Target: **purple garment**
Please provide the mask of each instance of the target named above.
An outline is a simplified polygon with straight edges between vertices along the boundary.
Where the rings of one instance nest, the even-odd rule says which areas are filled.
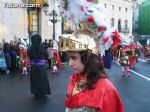
[[[34,65],[43,65],[47,62],[46,61],[45,59],[40,59],[36,60],[31,60],[31,64]]]
[[[108,54],[104,56],[103,57],[104,67],[108,69],[111,69],[112,60],[112,56]]]
[[[11,53],[14,57],[15,56],[17,55],[15,51],[11,51]]]
[[[4,56],[6,57],[10,57],[10,53],[8,52],[4,52]]]

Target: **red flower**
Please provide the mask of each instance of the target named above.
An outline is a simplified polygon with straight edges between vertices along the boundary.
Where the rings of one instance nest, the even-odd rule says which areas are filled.
[[[98,31],[101,31],[106,29],[106,27],[104,26],[99,26],[98,29]]]
[[[107,43],[109,39],[109,37],[107,37],[102,40],[104,45],[106,43]]]
[[[82,5],[81,8],[80,8],[83,13],[84,9]]]
[[[87,0],[87,2],[92,2],[94,0]]]
[[[120,45],[121,40],[120,37],[119,33],[115,31],[116,32],[112,32],[113,34],[113,45],[111,46],[116,46]]]
[[[88,21],[90,23],[94,23],[94,19],[93,16],[89,16]]]

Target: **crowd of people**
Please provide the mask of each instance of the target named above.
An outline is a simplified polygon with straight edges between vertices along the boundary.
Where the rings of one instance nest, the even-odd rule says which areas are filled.
[[[131,43],[130,45],[126,45],[114,46],[109,49],[110,50],[105,51],[105,56],[103,56],[103,59],[104,67],[110,69],[111,67],[111,60],[113,60],[117,62],[121,65],[122,69],[122,76],[124,77],[127,72],[127,76],[130,76],[130,69],[135,67],[135,65],[138,61],[139,56],[141,56],[143,51],[144,58],[149,62],[150,54],[149,52],[150,50],[149,46],[145,46],[142,50],[141,46],[136,45],[135,43]],[[18,41],[13,41],[12,39],[9,43],[4,40],[3,41],[3,50],[6,62],[7,67],[11,72],[20,71],[21,74],[28,74],[28,69],[30,65],[29,61],[28,52],[28,48],[29,48],[25,40],[21,39],[18,39]],[[58,69],[62,68],[61,67],[61,62],[60,51],[58,51],[58,46],[59,48],[58,42],[51,40],[47,41],[47,39],[45,39],[45,40],[42,44],[47,52],[48,54],[46,61],[48,63],[48,67],[53,73],[57,73]]]
[[[105,51],[105,55],[103,56],[100,55],[99,52],[92,52],[93,49],[81,49],[83,48],[75,49],[77,48],[69,49],[64,50],[68,55],[69,59],[68,61],[69,65],[73,70],[73,74],[71,77],[67,92],[67,96],[65,100],[66,112],[74,112],[82,110],[98,112],[106,112],[111,110],[117,112],[124,112],[124,108],[120,97],[116,89],[112,83],[108,79],[105,68],[111,69],[111,60],[113,60],[120,63],[122,71],[121,77],[130,76],[130,69],[134,67],[135,63],[137,63],[140,55],[141,57],[141,47],[137,46],[137,45],[133,43],[129,45],[124,45],[112,47],[109,50]],[[8,69],[12,71],[20,70],[20,74],[28,74],[28,68],[30,64],[30,84],[31,92],[34,96],[38,97],[42,97],[46,95],[50,95],[51,91],[48,79],[46,64],[48,62],[48,67],[53,73],[57,73],[57,71],[61,66],[61,61],[57,43],[56,41],[50,40],[48,44],[47,40],[42,43],[41,36],[37,34],[31,37],[31,45],[29,50],[25,41],[26,40],[20,39],[17,41],[10,41],[10,43],[3,41],[3,50],[7,65]],[[147,45],[144,49],[144,53],[148,53],[149,48]],[[89,97],[90,94],[90,99]]]
[[[55,40],[49,40],[48,42],[46,38],[45,41],[43,43],[45,49],[47,50],[48,54],[48,60],[47,58],[48,62],[47,60],[50,69],[51,69],[53,73],[57,73],[58,69],[62,68],[61,67],[61,59],[58,49],[58,42]]]
[[[26,42],[22,39],[18,39],[18,41],[15,41],[11,40],[10,42],[6,42],[3,38],[3,51],[4,55],[7,68],[10,72],[15,72],[19,70],[20,70],[21,74],[27,74],[28,61],[27,50],[27,46]]]
[[[136,64],[137,62],[138,64],[139,57],[143,57],[143,60],[144,58],[146,62],[150,62],[150,46],[148,45],[144,46],[144,47],[137,45],[136,46],[136,42],[134,43],[132,43],[128,45],[124,45],[112,47],[110,50],[111,51],[110,53],[112,57],[112,58],[115,62],[119,62],[120,66],[121,64],[122,70],[122,77],[125,77],[127,75],[129,78],[130,74],[130,69],[134,69]]]
[[[28,55],[28,51],[30,47],[26,41],[25,39],[19,39],[15,41],[11,40],[10,42],[6,42],[4,38],[2,41],[2,46],[1,51],[3,51],[5,59],[7,69],[12,73],[18,72],[18,71],[22,74],[28,74],[29,66],[30,68],[30,62],[29,64],[30,59]],[[61,68],[61,61],[60,56],[58,50],[58,46],[57,42],[53,40],[49,40],[49,42],[48,43],[46,38],[45,41],[41,44],[43,45],[45,50],[48,52],[48,56],[46,60],[48,60],[45,62],[48,62],[49,68],[53,73],[57,73],[58,69]]]
[[[3,38],[3,49],[2,49],[5,59],[6,66],[8,70],[9,70],[11,74],[20,72],[18,73],[24,75],[30,74],[30,81],[31,93],[36,96],[39,97],[43,97],[41,96],[47,95],[51,93],[48,79],[47,72],[47,65],[46,67],[47,61],[49,66],[48,67],[49,71],[52,71],[52,73],[57,73],[58,69],[61,68],[61,62],[60,55],[59,55],[57,42],[53,40],[49,40],[49,42],[48,43],[46,38],[45,40],[46,41],[42,43],[42,39],[40,35],[36,34],[38,35],[33,35],[31,38],[31,46],[28,45],[25,39],[19,39],[16,41],[11,40],[10,42],[6,42]]]

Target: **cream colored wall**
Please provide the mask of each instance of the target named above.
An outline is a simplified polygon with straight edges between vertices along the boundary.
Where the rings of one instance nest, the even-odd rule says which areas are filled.
[[[115,20],[115,27],[117,30],[118,24],[118,19],[121,19],[121,26],[124,27],[124,22],[127,18],[128,22],[128,26],[130,31],[128,32],[130,32],[129,35],[133,34],[132,33],[132,2],[131,2],[127,0],[99,0],[99,2],[101,2],[103,4],[107,4],[107,7],[106,8],[109,14],[110,18],[114,18]],[[114,5],[114,10],[112,10],[112,5]],[[121,6],[121,11],[119,11],[119,6]],[[125,8],[128,8],[128,10],[126,13]]]
[[[22,38],[26,38],[28,37],[27,22],[27,13],[25,8],[6,8],[4,7],[4,3],[11,3],[11,2],[15,3],[19,3],[18,0],[1,0],[0,5],[0,43],[2,40],[2,38],[6,38],[4,39],[9,42],[9,41],[14,39],[14,36]]]

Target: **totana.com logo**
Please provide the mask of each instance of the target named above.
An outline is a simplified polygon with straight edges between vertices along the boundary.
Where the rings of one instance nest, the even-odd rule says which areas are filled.
[[[32,8],[33,7],[38,8],[42,6],[39,4],[30,4],[16,3],[5,3],[4,7],[7,8],[26,8],[31,7]]]

